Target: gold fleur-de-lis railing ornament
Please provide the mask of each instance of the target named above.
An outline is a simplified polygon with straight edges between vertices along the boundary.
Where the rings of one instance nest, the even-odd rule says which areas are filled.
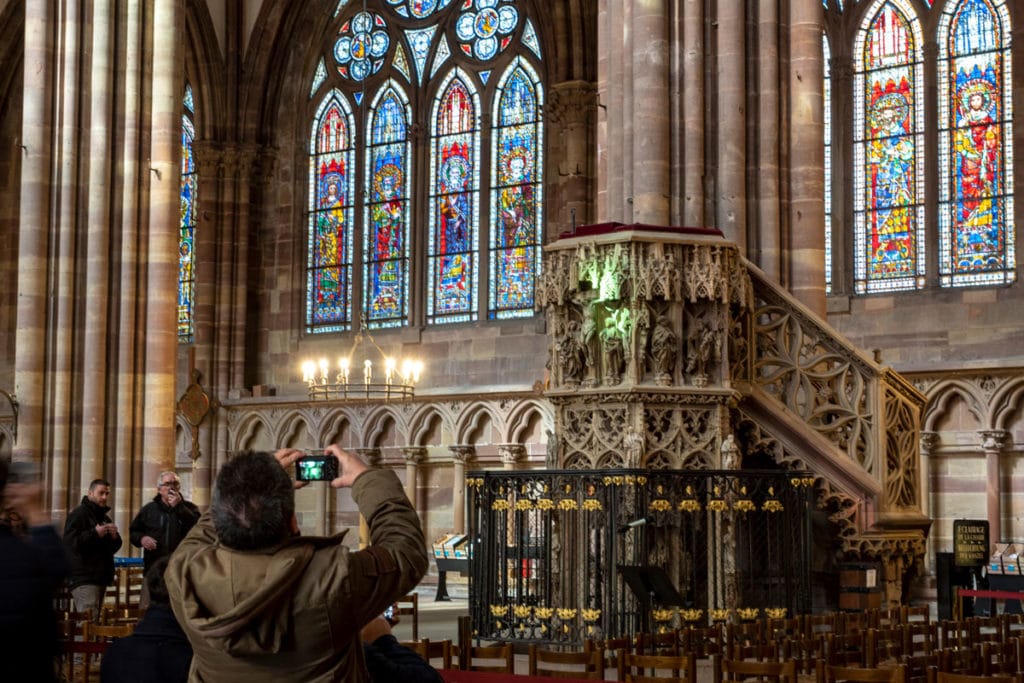
[[[702,618],[704,611],[701,609],[681,609],[679,612],[681,617],[684,621],[691,622],[697,621]]]
[[[514,616],[521,619],[530,617],[530,616],[533,611],[533,606],[518,605],[514,605],[513,610]]]
[[[541,620],[548,620],[553,616],[554,612],[554,608],[548,607],[543,607],[539,606],[535,608],[534,613],[536,617]]]
[[[600,500],[591,498],[584,500],[582,505],[582,509],[586,511],[599,511],[603,509],[603,506]]]
[[[482,487],[484,482],[483,478],[468,478],[466,481],[468,487],[476,488],[478,489]]]
[[[521,511],[525,511],[533,509],[533,503],[528,499],[520,499],[516,501],[515,509]]]
[[[492,510],[498,511],[502,511],[509,510],[511,507],[510,503],[504,499],[498,499],[492,502]]]
[[[652,609],[652,616],[655,622],[666,622],[671,621],[675,614],[675,610],[669,609]]]
[[[733,509],[737,511],[744,512],[750,512],[756,510],[756,506],[751,500],[747,499],[742,499],[736,501],[733,505]]]
[[[784,607],[769,607],[764,610],[767,617],[774,619],[780,619],[785,618],[788,612],[788,609]]]
[[[549,498],[540,498],[536,503],[536,508],[542,510],[547,511],[552,510],[555,506],[554,502]]]
[[[587,609],[585,608],[581,610],[581,616],[585,622],[595,622],[600,619],[602,613],[600,609]]]
[[[671,510],[671,502],[663,498],[653,500],[649,505],[650,511],[665,512]]]
[[[757,618],[760,611],[758,608],[737,608],[737,613],[739,617],[743,620],[748,621],[753,620]]]
[[[573,608],[557,608],[556,613],[558,617],[561,621],[569,621],[574,620],[577,614],[577,610]]]
[[[491,615],[495,617],[505,617],[509,611],[510,605],[495,605],[491,604],[493,605],[489,605]]]
[[[709,611],[709,615],[712,621],[726,621],[729,617],[731,610],[728,608],[724,608],[722,609],[713,609]]]
[[[573,499],[566,498],[558,501],[558,509],[565,511],[577,510],[578,506],[577,502]]]

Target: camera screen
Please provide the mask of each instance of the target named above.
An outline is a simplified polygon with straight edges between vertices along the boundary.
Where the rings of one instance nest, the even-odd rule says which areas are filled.
[[[300,481],[328,481],[337,477],[337,461],[333,456],[317,455],[304,456],[296,460],[296,479]]]

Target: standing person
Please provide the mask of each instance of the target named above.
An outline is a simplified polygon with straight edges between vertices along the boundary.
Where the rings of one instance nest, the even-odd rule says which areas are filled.
[[[55,659],[60,652],[53,603],[54,594],[69,570],[68,559],[60,538],[42,507],[42,488],[36,479],[22,481],[12,476],[8,482],[8,465],[0,460],[0,559],[0,633],[0,656],[4,680],[53,683],[57,681]],[[29,532],[25,538],[15,533],[8,521],[12,510],[27,527]]]
[[[295,485],[289,473],[301,451],[283,448],[273,455],[263,452],[242,453],[228,460],[217,475],[211,507],[173,555],[165,576],[173,609],[194,650],[190,682],[243,680],[247,683],[325,683],[331,681],[370,683],[360,639],[360,628],[415,586],[428,567],[426,546],[420,522],[393,470],[370,469],[360,458],[332,444],[324,453],[337,458],[340,475],[330,483],[333,488],[351,487],[352,497],[369,526],[371,545],[359,552],[342,544],[343,534],[328,538],[300,537],[295,512]]]
[[[107,503],[110,492],[110,483],[103,479],[93,479],[80,505],[71,511],[66,519],[63,540],[71,555],[71,570],[68,581],[76,610],[80,612],[91,611],[93,619],[97,619],[106,587],[112,583],[114,575],[114,554],[122,545],[122,539],[116,526],[109,515],[110,508]]]
[[[130,544],[144,549],[144,573],[148,573],[149,569],[157,559],[171,554],[199,519],[200,514],[197,506],[182,497],[180,480],[174,471],[164,471],[158,477],[157,495],[150,502],[143,506],[130,525]],[[149,601],[147,584],[145,584],[140,606],[146,607]]]

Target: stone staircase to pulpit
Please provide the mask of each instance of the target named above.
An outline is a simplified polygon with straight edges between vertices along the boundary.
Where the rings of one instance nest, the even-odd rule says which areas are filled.
[[[884,567],[885,597],[891,605],[901,602],[904,580],[921,565],[930,521],[922,511],[919,436],[924,397],[899,375],[856,348],[787,292],[773,283],[716,230],[613,224],[583,226],[545,247],[543,275],[537,298],[548,320],[549,350],[547,396],[554,406],[558,447],[548,465],[568,469],[642,468],[651,469],[790,469],[814,473],[817,507],[826,514],[835,533],[831,550],[842,560],[879,562]]]

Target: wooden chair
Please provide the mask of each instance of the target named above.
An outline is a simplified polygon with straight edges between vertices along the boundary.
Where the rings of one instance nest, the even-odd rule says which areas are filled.
[[[471,671],[496,672],[514,674],[514,657],[511,644],[507,643],[502,645],[484,646],[470,646],[465,652],[459,651],[459,660],[460,668]]]
[[[681,654],[691,656],[697,659],[704,659],[716,656],[724,656],[726,652],[725,633],[721,624],[715,624],[705,627],[692,626],[681,629],[678,634]]]
[[[620,650],[629,652],[633,652],[633,640],[627,637],[621,637],[619,638],[611,638],[600,640],[588,640],[584,642],[584,650],[587,651],[593,650],[599,652],[602,658],[602,672],[611,669],[618,670],[618,653]]]
[[[119,607],[111,606],[104,606],[101,610],[100,623],[105,624],[130,624],[135,625],[144,613],[144,610],[137,607],[131,607],[123,606]]]
[[[602,654],[595,649],[580,651],[557,651],[539,647],[535,644],[530,644],[528,652],[528,672],[530,676],[545,676],[555,678],[568,678],[601,680],[604,676]]]
[[[419,641],[418,626],[418,594],[411,593],[396,601],[396,614],[401,617],[406,616],[411,616],[411,623],[412,641]]]
[[[890,667],[873,668],[861,667],[844,667],[828,665],[823,661],[819,660],[817,664],[817,683],[905,683],[905,668],[901,665]]]
[[[761,621],[736,624],[726,624],[726,644],[725,657],[735,660],[743,660],[748,659],[761,661],[776,658],[777,651],[767,645],[764,635],[764,626]]]
[[[647,633],[641,632],[636,634],[635,652],[642,654],[651,654],[675,656],[680,655],[680,647],[678,631],[673,629],[661,632],[653,633]]]
[[[930,623],[930,609],[929,605],[911,606],[900,606],[900,622],[904,624],[908,624],[916,622]]]
[[[430,641],[429,639],[414,641],[403,641],[401,644],[417,653],[422,658],[436,668],[447,669],[452,669],[452,659],[453,649],[451,640]],[[434,660],[440,660],[436,666]]]
[[[713,683],[737,683],[753,680],[761,682],[766,681],[773,681],[777,683],[796,683],[797,675],[796,662],[792,660],[784,661],[752,661],[724,659],[714,669]]]
[[[1021,679],[1020,675],[999,675],[995,676],[967,675],[943,672],[931,666],[928,670],[927,683],[1021,683]]]
[[[968,625],[970,632],[970,645],[978,645],[982,643],[998,643],[1003,641],[1003,619],[999,616],[992,616],[990,617],[973,617],[967,620]]]
[[[968,647],[960,648],[944,648],[938,651],[939,659],[939,665],[938,670],[942,672],[976,676],[982,673],[981,658],[979,648]]]
[[[620,651],[618,657],[619,663],[617,680],[639,683],[696,683],[696,659],[691,656],[646,655]]]
[[[899,627],[891,627],[887,628],[869,628],[866,633],[866,666],[875,667],[885,663],[895,663],[904,655],[904,630]]]
[[[1017,643],[1011,642],[984,642],[980,643],[981,673],[984,676],[1014,675],[1021,671],[1018,658]]]
[[[940,647],[944,649],[959,648],[969,647],[972,643],[972,631],[970,625],[965,621],[954,621],[950,620],[940,622],[939,627],[940,639]]]
[[[94,641],[105,641],[109,642],[116,638],[130,636],[135,626],[128,624],[97,624],[86,621],[82,630],[83,640],[87,642]]]
[[[854,634],[865,630],[870,627],[871,616],[866,612],[845,612],[839,614],[837,620],[837,632],[844,634]]]
[[[900,663],[905,667],[905,683],[926,683],[927,679],[927,671],[929,667],[938,667],[939,663],[939,657],[937,653],[930,653],[926,654],[905,655],[900,659]]]
[[[904,640],[903,645],[904,655],[911,656],[921,654],[930,654],[938,648],[938,625],[925,622],[910,622],[902,626]]]
[[[1020,613],[1005,614],[1005,612],[1002,616],[1003,636],[1003,641],[1007,642],[1012,638],[1018,637],[1024,634],[1024,614]]]
[[[867,666],[868,658],[866,638],[866,634],[861,632],[847,635],[843,635],[832,633],[827,634],[825,638],[825,653],[824,660],[826,664],[842,667],[853,666],[863,667]]]
[[[63,640],[62,645],[62,653],[61,670],[64,680],[68,683],[87,683],[91,681],[100,681],[98,661],[109,645],[108,641],[92,642],[81,640]],[[80,661],[75,663],[77,657]]]

